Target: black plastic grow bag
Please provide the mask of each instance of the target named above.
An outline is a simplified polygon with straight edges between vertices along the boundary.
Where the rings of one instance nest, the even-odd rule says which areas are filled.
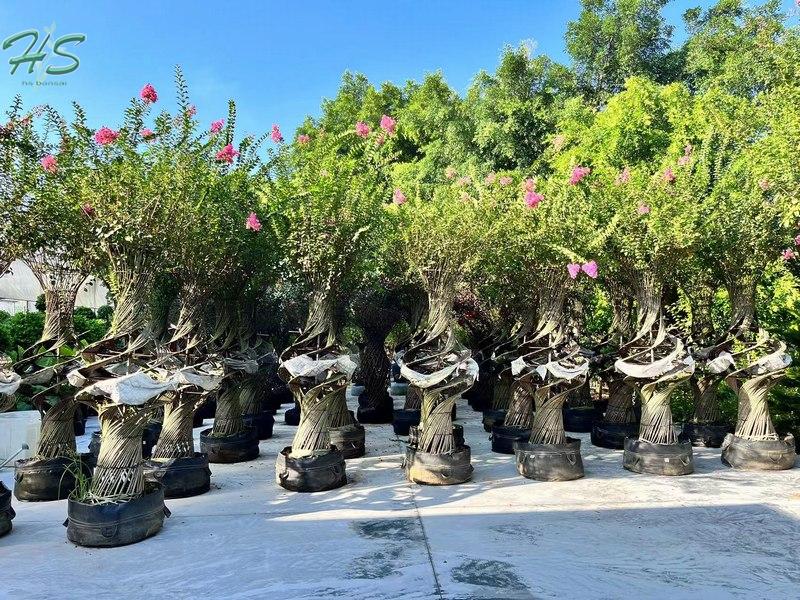
[[[563,406],[563,415],[564,427],[565,431],[580,433],[587,433],[591,432],[595,419],[596,411],[593,406],[581,406],[575,407]]]
[[[624,447],[623,462],[624,468],[633,472],[670,476],[688,475],[694,472],[692,445],[688,442],[681,442],[674,444],[655,444],[636,438],[626,438]]]
[[[679,436],[679,440],[683,442],[688,441],[694,446],[699,447],[720,448],[727,434],[731,432],[730,426],[726,425],[701,424],[693,423],[685,423]]]
[[[298,492],[316,492],[329,490],[341,487],[347,483],[345,461],[343,455],[335,446],[331,446],[330,451],[323,455],[298,458],[290,457],[291,447],[284,448],[279,454],[276,461],[276,482],[285,489]]]
[[[392,422],[395,435],[408,436],[410,427],[419,425],[421,416],[421,411],[419,410],[395,409],[393,413],[394,417]]]
[[[748,470],[784,470],[793,468],[796,458],[794,435],[787,435],[783,440],[771,440],[751,441],[729,433],[723,442],[721,459],[723,464],[737,469]]]
[[[12,527],[12,521],[16,514],[11,504],[11,491],[0,481],[0,538],[11,531]]]
[[[365,428],[358,423],[354,422],[352,424],[337,428],[330,428],[330,443],[337,448],[345,459],[349,459],[361,457],[365,455]]]
[[[200,452],[206,454],[210,463],[233,463],[242,462],[254,459],[259,456],[259,442],[256,429],[252,427],[246,427],[244,431],[226,437],[216,437],[211,435],[213,428],[203,430],[200,435]]]
[[[567,442],[563,444],[532,444],[526,441],[514,443],[517,470],[524,477],[541,481],[565,481],[578,479],[584,477],[584,469],[580,451],[581,439],[567,437]]]
[[[519,441],[523,442],[528,440],[532,430],[515,427],[510,427],[500,425],[496,425],[492,428],[491,437],[492,451],[504,454],[514,454],[514,442]]]
[[[152,459],[146,462],[144,466],[146,478],[158,482],[164,487],[164,498],[179,498],[195,496],[208,492],[210,488],[210,479],[211,471],[209,467],[208,457],[204,454],[196,452],[192,457],[165,459]]]
[[[254,415],[244,415],[243,417],[245,424],[249,427],[254,427],[257,432],[257,436],[259,440],[264,440],[269,439],[273,436],[274,420],[274,416],[269,412],[261,412]]]
[[[609,423],[602,421],[596,421],[592,428],[591,437],[591,442],[594,446],[618,450],[623,450],[626,437],[635,438],[639,433],[639,423]]]
[[[505,409],[489,409],[483,411],[483,426],[486,432],[491,432],[494,426],[502,426],[507,412]]]
[[[471,479],[474,469],[471,463],[471,448],[463,444],[451,452],[443,454],[435,454],[419,451],[410,443],[406,448],[406,454],[403,467],[407,477],[410,481],[420,484],[441,486],[463,483]]]
[[[67,498],[76,486],[75,472],[80,468],[84,477],[89,478],[92,474],[92,457],[91,453],[81,454],[81,461],[76,461],[67,457],[58,457],[50,459],[38,459],[34,458],[19,460],[15,462],[15,477],[14,494],[16,498],[22,501],[53,501]]]
[[[67,528],[67,538],[77,545],[92,547],[117,547],[138,542],[154,535],[162,529],[164,518],[171,514],[164,504],[164,493],[162,485],[152,482],[146,482],[145,495],[126,502],[102,504],[88,504],[72,499],[68,499],[68,517],[64,524]]]

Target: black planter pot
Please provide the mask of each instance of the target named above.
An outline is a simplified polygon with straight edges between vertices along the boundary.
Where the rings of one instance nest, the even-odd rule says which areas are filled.
[[[200,452],[206,454],[210,463],[234,463],[252,460],[259,456],[259,442],[256,429],[248,426],[244,431],[230,436],[222,437],[215,437],[211,435],[213,429],[209,428],[200,433]]]
[[[254,427],[257,432],[257,436],[259,440],[264,440],[269,439],[273,436],[274,416],[268,412],[262,412],[255,415],[244,415],[244,422],[249,427]]]
[[[625,438],[623,464],[624,468],[633,472],[670,476],[688,475],[694,472],[692,446],[691,442],[681,442],[674,444],[655,444],[636,438]]]
[[[337,448],[345,459],[349,459],[361,457],[365,455],[365,428],[358,423],[355,423],[342,427],[330,429],[330,439],[331,445]]]
[[[796,458],[794,438],[791,434],[780,440],[751,441],[729,433],[723,441],[721,459],[724,464],[736,469],[749,470],[784,470],[793,468]]]
[[[414,483],[439,486],[459,484],[468,481],[471,477],[474,470],[471,464],[471,450],[469,446],[463,444],[450,453],[444,454],[435,454],[419,451],[409,443],[406,448],[406,454],[403,466],[407,478]]]
[[[205,419],[200,415],[199,411],[196,411],[193,416],[193,428],[196,428],[201,427],[204,425],[204,421]]]
[[[12,527],[12,521],[16,514],[11,504],[11,491],[0,481],[0,538],[11,531]]]
[[[74,470],[80,468],[86,478],[90,478],[92,474],[92,466],[90,466],[91,454],[82,454],[80,463],[68,457],[60,457],[49,459],[26,459],[15,461],[15,477],[14,494],[17,499],[23,501],[53,501],[67,498],[77,485]]]
[[[294,402],[294,398],[290,389],[287,384],[281,382],[281,383],[274,385],[272,389],[272,395],[276,402],[277,402],[281,405],[286,404],[290,404]]]
[[[164,491],[162,485],[147,481],[145,495],[123,503],[95,504],[88,504],[71,499],[68,500],[68,517],[64,524],[67,528],[67,538],[77,545],[91,547],[116,547],[138,542],[154,535],[161,530],[165,516],[167,517],[171,514],[164,504]]]
[[[358,397],[359,406],[357,413],[357,419],[360,423],[377,424],[384,424],[393,422],[393,402],[392,398],[388,393],[384,392],[382,397],[375,400],[368,397],[366,391]]]
[[[329,452],[323,455],[298,458],[290,457],[291,447],[284,448],[277,457],[276,464],[276,482],[283,488],[291,491],[311,493],[339,488],[347,483],[345,461],[342,454],[333,445]]]
[[[726,425],[700,424],[693,423],[685,423],[679,436],[679,440],[683,442],[687,441],[696,447],[720,448],[727,434],[731,432],[731,428]]]
[[[594,446],[618,450],[622,450],[624,447],[625,438],[629,437],[634,438],[638,435],[639,427],[638,423],[608,423],[601,421],[597,421],[593,426],[591,434],[591,442]]]
[[[421,410],[415,410],[397,409],[393,411],[394,418],[392,422],[395,435],[408,436],[410,427],[419,425],[421,417]]]
[[[514,443],[517,470],[524,477],[541,481],[566,481],[578,479],[584,477],[584,469],[580,451],[581,439],[567,437],[567,442],[563,444],[532,444],[526,441]]]
[[[594,406],[583,406],[575,407],[563,406],[563,413],[564,427],[567,432],[584,433],[588,433],[592,431],[596,413]]]
[[[483,411],[483,427],[486,432],[491,432],[494,426],[502,426],[506,415],[507,410],[501,410],[489,409]]]
[[[296,426],[299,425],[300,419],[300,409],[299,405],[295,402],[295,406],[285,411],[284,416],[284,421],[286,425]]]
[[[500,425],[494,425],[491,433],[492,451],[503,454],[514,454],[514,442],[518,441],[525,442],[530,438],[531,430],[517,427],[508,427]]]
[[[151,459],[144,464],[146,478],[159,483],[164,487],[164,498],[179,498],[195,496],[208,492],[210,488],[210,477],[211,473],[207,456],[201,453],[195,453],[193,457],[166,459],[161,460]]]

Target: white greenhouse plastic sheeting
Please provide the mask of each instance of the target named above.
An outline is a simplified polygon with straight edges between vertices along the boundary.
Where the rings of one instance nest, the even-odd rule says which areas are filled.
[[[42,289],[29,267],[20,260],[12,262],[11,271],[0,277],[0,310],[13,314],[19,312],[32,311],[37,297],[42,294]],[[107,298],[107,289],[102,282],[93,278],[88,278],[80,288],[76,301],[76,306],[85,306],[95,310],[108,303]]]

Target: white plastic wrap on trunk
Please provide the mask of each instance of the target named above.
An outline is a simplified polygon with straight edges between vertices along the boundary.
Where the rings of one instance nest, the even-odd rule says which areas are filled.
[[[470,380],[470,386],[477,379],[479,368],[477,362],[468,355],[461,355],[453,353],[445,357],[443,361],[458,361],[428,375],[413,370],[404,363],[400,362],[401,370],[401,375],[407,379],[411,384],[423,389],[434,386],[452,376],[466,374]]]
[[[356,360],[352,357],[348,355],[328,355],[320,359],[316,360],[306,354],[302,354],[283,362],[281,366],[293,377],[318,377],[328,371],[331,370],[344,374],[350,379],[358,366]]]
[[[706,365],[705,370],[713,374],[718,374],[723,372],[730,368],[736,366],[733,357],[730,353],[723,351],[715,358],[707,362]]]
[[[690,355],[682,359],[677,358],[684,352],[683,344],[679,341],[675,348],[671,353],[664,357],[647,364],[640,364],[632,362],[627,362],[622,358],[617,360],[614,365],[616,370],[627,376],[639,379],[650,379],[654,380],[680,367],[681,363],[691,368],[692,373],[694,370],[694,360]]]
[[[590,363],[586,362],[575,366],[568,367],[561,364],[557,361],[551,361],[543,365],[538,366],[536,370],[540,377],[545,380],[548,373],[553,376],[553,378],[567,381],[571,381],[588,373]]]
[[[180,385],[190,385],[199,387],[206,391],[210,391],[219,387],[222,381],[223,377],[221,370],[217,369],[205,369],[203,365],[186,367],[178,371],[171,380]]]
[[[12,371],[0,371],[0,394],[10,396],[14,394],[19,387],[23,379],[16,373]]]
[[[80,393],[95,396],[103,396],[118,404],[133,405],[142,405],[167,391],[172,391],[178,388],[179,384],[173,378],[157,380],[142,372],[138,372],[97,382],[83,389]]]

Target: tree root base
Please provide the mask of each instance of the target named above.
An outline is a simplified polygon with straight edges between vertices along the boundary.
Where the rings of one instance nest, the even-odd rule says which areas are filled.
[[[519,474],[527,478],[542,481],[566,481],[584,478],[584,469],[580,451],[581,439],[567,437],[567,442],[563,444],[534,444],[524,441],[518,441],[514,443],[514,450],[516,457],[516,464]]]
[[[71,499],[68,500],[68,517],[64,524],[67,528],[67,538],[77,545],[89,547],[115,547],[136,543],[154,535],[161,530],[165,516],[171,515],[164,504],[164,491],[162,485],[152,482],[147,482],[145,492],[142,496],[125,502],[104,504],[88,504]]]
[[[723,442],[721,459],[724,464],[736,469],[747,470],[785,470],[793,468],[796,460],[795,439],[791,434],[780,440],[770,440],[752,441],[729,433]]]
[[[358,423],[353,423],[342,427],[330,429],[330,440],[332,445],[339,449],[342,455],[346,459],[350,459],[364,456],[366,452],[365,447],[365,428]]]
[[[483,419],[482,419],[484,430],[487,432],[491,432],[494,426],[502,426],[507,412],[505,409],[489,409],[483,411]]]
[[[290,457],[292,447],[285,447],[276,458],[276,482],[283,488],[291,491],[309,493],[330,490],[344,486],[347,482],[344,455],[333,445],[329,452],[323,455],[298,458]]]
[[[19,460],[15,462],[15,476],[14,495],[18,500],[32,502],[61,500],[67,498],[77,485],[75,475],[70,469],[81,469],[84,477],[88,478],[92,476],[91,455],[83,454],[79,463],[68,457],[59,457],[48,459],[38,459],[34,458]]]
[[[726,425],[721,425],[690,423],[685,423],[679,436],[679,440],[683,442],[687,441],[696,447],[720,448],[727,434],[731,432],[731,428]]]
[[[259,456],[259,443],[256,428],[248,427],[243,432],[223,437],[215,437],[211,435],[213,429],[209,428],[200,433],[200,451],[208,456],[208,463],[234,463],[252,460]]]
[[[407,445],[403,468],[409,481],[419,484],[441,486],[459,484],[470,480],[474,469],[471,464],[471,448],[463,444],[452,452],[445,454],[433,454],[419,451],[411,445]]]
[[[517,427],[508,427],[500,425],[496,425],[492,427],[491,438],[492,451],[498,453],[511,455],[515,453],[514,448],[514,442],[518,441],[525,442],[530,438],[531,430]]]
[[[146,462],[144,466],[146,478],[160,483],[164,488],[164,498],[181,498],[195,496],[208,492],[210,488],[210,471],[208,457],[204,454],[195,452],[193,457],[188,457],[168,459],[152,459]]]
[[[620,450],[624,449],[624,442],[627,437],[635,438],[638,434],[639,430],[639,423],[608,423],[601,421],[595,423],[592,429],[591,436],[591,443],[595,446],[609,449]]]
[[[636,438],[625,438],[623,461],[623,468],[636,473],[643,473],[668,476],[678,476],[692,474],[694,470],[692,447],[691,442],[681,442],[674,444],[655,444]]]

